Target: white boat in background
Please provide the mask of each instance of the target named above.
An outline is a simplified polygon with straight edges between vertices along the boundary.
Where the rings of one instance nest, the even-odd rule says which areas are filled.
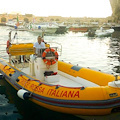
[[[36,33],[42,33],[44,30],[44,33],[47,33],[54,34],[59,27],[57,26],[59,25],[54,24],[51,22],[44,22],[40,23],[33,23],[35,24],[31,23],[30,22],[29,29],[28,31]]]
[[[95,31],[93,30],[92,29],[85,33],[85,36],[92,37],[107,37],[111,36],[114,31],[114,29],[103,29],[101,26],[101,28]]]
[[[65,22],[59,23],[59,24],[55,22],[56,26],[57,24],[59,28],[57,29],[56,34],[62,34],[66,33],[69,28],[68,26],[63,23]]]
[[[6,26],[15,27],[17,22],[17,20],[15,19],[10,19],[6,22]]]
[[[114,29],[110,29],[104,30],[102,27],[98,30],[96,30],[95,35],[95,36],[100,37],[106,37],[111,36],[114,31]]]
[[[19,25],[17,25],[17,19],[9,19],[7,23],[6,21],[6,26],[13,27],[19,31],[27,31],[29,29],[24,25],[26,24],[22,21],[19,21]]]
[[[23,25],[18,25],[20,26],[15,26],[15,30],[16,29],[19,31],[28,31],[28,28]]]

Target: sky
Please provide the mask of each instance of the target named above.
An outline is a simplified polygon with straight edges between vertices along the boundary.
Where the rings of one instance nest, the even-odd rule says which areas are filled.
[[[71,17],[107,17],[112,15],[112,12],[109,0],[2,0],[0,6],[0,14],[3,13],[12,13],[14,12],[24,14],[32,14],[36,16],[54,16]]]

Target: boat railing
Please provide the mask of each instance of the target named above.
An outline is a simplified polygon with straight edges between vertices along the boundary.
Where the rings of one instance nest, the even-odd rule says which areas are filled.
[[[55,42],[47,42],[47,44],[50,44],[51,49],[52,48],[57,48],[57,50],[55,51],[57,51],[59,56],[63,55],[62,54],[62,47],[61,43]]]
[[[47,48],[40,48],[36,50],[38,51],[37,54],[38,52],[37,57],[42,57],[43,53],[43,51],[44,53]],[[53,53],[51,50],[46,54],[46,57],[55,57],[54,51]],[[57,47],[49,47],[49,49],[54,49],[57,53]]]

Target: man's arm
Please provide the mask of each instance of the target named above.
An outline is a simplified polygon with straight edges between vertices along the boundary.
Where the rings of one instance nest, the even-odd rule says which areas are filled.
[[[36,48],[34,46],[33,49],[34,54],[36,54]]]
[[[34,43],[33,46],[33,51],[35,55],[37,54],[36,51],[36,43]]]

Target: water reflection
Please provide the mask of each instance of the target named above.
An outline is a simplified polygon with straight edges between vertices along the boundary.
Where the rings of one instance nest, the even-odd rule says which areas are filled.
[[[111,38],[110,41],[110,46],[109,50],[110,50],[109,54],[111,55],[107,56],[112,59],[114,63],[110,64],[113,65],[113,69],[112,70],[116,73],[120,73],[120,45],[119,41],[120,43],[120,38]]]
[[[6,92],[6,88],[4,84],[3,86],[2,80],[3,82],[3,78],[1,79],[0,77],[0,86],[1,84],[0,89],[0,120],[11,120],[9,119],[14,120],[22,119],[22,117],[19,113],[17,108],[16,108],[15,104],[10,103],[10,102],[7,97],[6,94],[7,96]]]

